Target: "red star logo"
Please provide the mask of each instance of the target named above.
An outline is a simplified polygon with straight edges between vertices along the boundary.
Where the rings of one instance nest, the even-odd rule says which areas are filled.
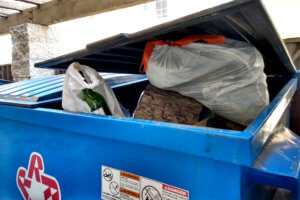
[[[44,173],[44,166],[43,159],[41,155],[35,152],[30,155],[30,158],[27,171],[24,167],[19,167],[17,174],[16,181],[17,181],[17,185],[24,199],[25,200],[60,200],[61,198],[59,186],[58,182],[55,178]]]

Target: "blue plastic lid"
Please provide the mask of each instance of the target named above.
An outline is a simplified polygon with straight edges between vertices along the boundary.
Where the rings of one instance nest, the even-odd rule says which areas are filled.
[[[2,85],[0,87],[0,104],[12,105],[16,106],[27,107],[36,107],[47,104],[51,103],[60,102],[62,98],[62,91],[64,79],[65,75],[56,75],[49,77],[34,79],[13,83]],[[147,77],[144,75],[120,74],[108,73],[101,73],[102,77],[110,84],[112,88],[117,88],[127,85],[139,82],[146,81]]]

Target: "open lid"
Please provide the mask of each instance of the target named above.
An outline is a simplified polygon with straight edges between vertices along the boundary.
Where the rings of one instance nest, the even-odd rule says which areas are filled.
[[[265,63],[265,72],[272,75],[291,74],[296,74],[296,70],[289,56],[283,43],[274,27],[261,2],[257,0],[240,0],[234,1],[196,13],[132,34],[119,34],[112,37],[101,40],[86,46],[86,49],[42,62],[35,64],[36,67],[58,69],[65,69],[74,61],[87,65],[94,68],[98,71],[107,72],[130,73],[139,73],[139,69],[141,62],[145,45],[147,41],[160,39],[165,40],[177,40],[189,35],[196,34],[202,34],[223,35],[228,38],[244,41],[251,43],[262,53]]]

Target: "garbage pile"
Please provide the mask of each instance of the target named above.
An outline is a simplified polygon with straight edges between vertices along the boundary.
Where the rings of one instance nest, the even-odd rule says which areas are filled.
[[[183,96],[176,92],[165,90],[160,89],[149,84],[148,84],[141,96],[137,107],[133,115],[134,118],[148,120],[149,120],[178,123],[192,125],[225,129],[229,129],[234,130],[241,131],[246,127],[239,124],[223,118],[218,116],[211,112],[207,112],[208,109],[204,107],[201,103],[192,98]]]
[[[264,69],[264,62],[261,54],[255,47],[245,42],[228,39],[223,36],[207,35],[192,35],[173,42],[159,40],[146,43],[140,71],[146,73],[150,83],[142,94],[133,116],[134,118],[169,122],[236,130],[242,130],[254,120],[269,104],[269,97]],[[64,81],[62,106],[65,110],[121,117],[128,116],[124,115],[123,108],[118,101],[112,89],[100,75],[92,68],[74,62],[68,69]],[[202,111],[209,110],[210,115]]]
[[[248,43],[225,38],[224,36],[206,35],[193,35],[174,42],[169,42],[160,40],[156,41],[149,41],[146,45],[144,52],[141,71],[145,72],[151,84],[161,89],[175,91],[184,96],[193,98],[211,110],[216,114],[227,119],[246,126],[250,124],[259,114],[263,110],[269,105],[269,96],[267,87],[266,76],[264,72],[264,62],[261,54],[255,47]]]

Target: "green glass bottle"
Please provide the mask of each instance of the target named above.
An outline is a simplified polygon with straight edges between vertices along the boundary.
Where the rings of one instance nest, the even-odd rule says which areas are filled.
[[[102,108],[104,112],[104,114],[109,115],[111,115],[111,113],[105,100],[103,96],[98,93],[93,91],[93,90],[85,88],[85,89],[82,90],[83,96],[83,100],[88,104],[91,109],[91,111],[95,113],[95,111],[96,111]]]

